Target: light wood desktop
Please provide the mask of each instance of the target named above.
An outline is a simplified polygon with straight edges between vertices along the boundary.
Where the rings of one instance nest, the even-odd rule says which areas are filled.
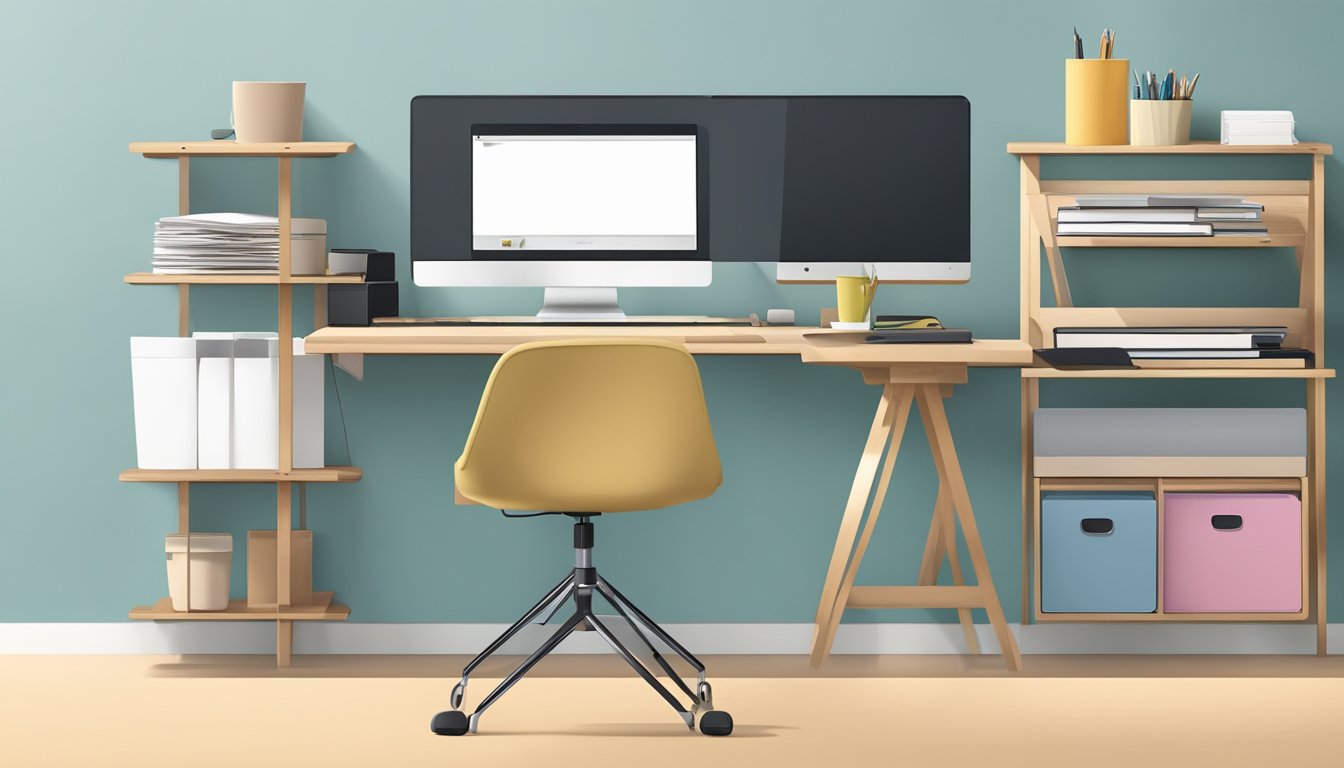
[[[834,365],[858,370],[866,382],[883,389],[845,508],[816,614],[811,663],[817,666],[828,654],[845,608],[957,608],[970,652],[978,652],[970,609],[983,607],[990,619],[1010,669],[1021,669],[1020,654],[998,601],[943,405],[954,385],[966,382],[969,366],[1030,366],[1032,349],[1020,340],[979,340],[969,344],[865,344],[863,334],[793,326],[455,326],[422,327],[398,325],[363,328],[323,327],[306,338],[305,352],[320,354],[500,354],[518,344],[545,339],[617,336],[672,339],[682,342],[696,355],[790,355],[807,364]],[[854,579],[869,542],[888,488],[901,439],[912,407],[919,407],[939,474],[939,492],[916,586],[854,586]],[[956,545],[956,523],[960,522],[977,584],[965,586]],[[944,555],[950,562],[954,585],[941,587],[935,584]],[[861,537],[858,532],[875,481],[878,485]]]

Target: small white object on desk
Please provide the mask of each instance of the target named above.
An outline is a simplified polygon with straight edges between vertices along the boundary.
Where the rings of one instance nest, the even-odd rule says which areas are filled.
[[[837,330],[860,331],[866,331],[871,329],[870,323],[865,321],[855,322],[851,322],[831,321],[830,327]]]
[[[1221,143],[1225,145],[1292,145],[1298,143],[1295,134],[1295,120],[1291,111],[1281,110],[1222,110],[1221,115]]]
[[[766,322],[770,325],[795,325],[795,312],[791,309],[768,309],[766,315]]]

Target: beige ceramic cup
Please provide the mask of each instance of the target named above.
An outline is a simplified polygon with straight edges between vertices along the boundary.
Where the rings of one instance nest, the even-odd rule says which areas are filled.
[[[237,142],[244,143],[281,142],[297,142],[302,140],[303,111],[306,82],[270,82],[234,81],[232,85],[232,124]]]

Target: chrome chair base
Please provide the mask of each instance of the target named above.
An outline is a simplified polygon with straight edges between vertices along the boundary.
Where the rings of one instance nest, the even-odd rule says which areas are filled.
[[[731,714],[713,707],[712,688],[705,678],[705,666],[598,573],[591,560],[593,527],[588,515],[574,515],[576,566],[528,611],[467,665],[451,694],[451,710],[439,713],[430,727],[438,735],[458,735],[477,732],[481,715],[572,633],[586,627],[594,631],[622,658],[678,713],[687,727],[694,731],[697,714],[701,716],[701,731],[709,735],[728,735],[732,730]],[[550,637],[492,691],[468,718],[460,709],[470,674],[528,624],[538,620],[544,624],[571,598],[576,609]],[[655,672],[628,649],[593,610],[593,596],[600,595],[630,627],[651,654],[654,662],[690,700],[689,708],[655,676]],[[650,640],[650,634],[664,644],[698,673],[698,680],[694,689],[678,674]]]

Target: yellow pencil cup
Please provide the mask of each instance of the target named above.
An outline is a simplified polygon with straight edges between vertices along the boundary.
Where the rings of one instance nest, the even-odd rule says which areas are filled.
[[[1190,127],[1193,101],[1188,100],[1130,100],[1130,144],[1140,146],[1184,145],[1190,142]]]
[[[1072,145],[1124,145],[1128,142],[1127,109],[1129,102],[1129,59],[1066,59],[1065,64],[1065,143]]]
[[[863,276],[836,276],[838,321],[845,323],[860,323],[867,319],[874,297],[875,287],[869,277]]]

